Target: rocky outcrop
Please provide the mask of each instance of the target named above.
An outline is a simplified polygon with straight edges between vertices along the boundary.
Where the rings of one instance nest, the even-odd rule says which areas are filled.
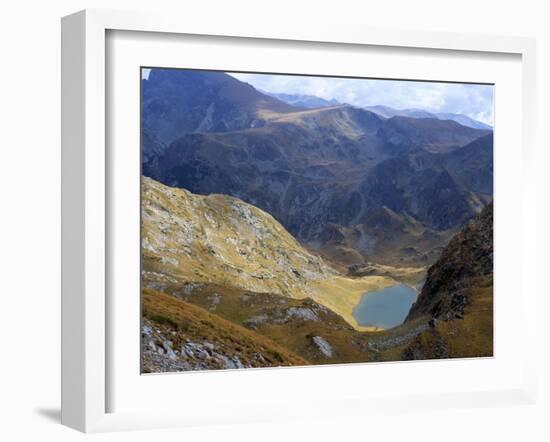
[[[333,350],[332,346],[328,343],[326,339],[320,336],[315,336],[311,338],[313,343],[317,348],[325,357],[330,358],[333,356]]]
[[[217,345],[205,340],[194,341],[187,338],[178,348],[174,348],[173,338],[178,335],[177,327],[170,327],[166,325],[156,323],[145,318],[142,322],[142,360],[145,372],[162,372],[219,369],[233,369],[250,368],[261,365],[265,360],[260,353],[255,355],[258,365],[250,362],[243,364],[239,355],[228,357],[222,345]]]
[[[408,316],[407,321],[427,315],[436,320],[459,318],[464,315],[464,309],[468,302],[466,291],[472,284],[472,280],[485,277],[493,273],[493,202],[484,208],[482,212],[466,225],[450,242],[443,251],[439,259],[428,271],[426,281],[419,296],[413,305]]]
[[[187,191],[168,187],[144,177],[142,188],[142,247],[144,282],[147,286],[162,290],[176,280],[186,282],[182,290],[192,292],[195,285],[208,284],[230,285],[254,292],[278,294],[291,297],[303,298],[313,294],[312,282],[334,275],[335,271],[320,258],[306,251],[273,217],[259,209],[235,198],[223,195],[195,195]],[[211,309],[215,309],[220,297],[212,295]]]

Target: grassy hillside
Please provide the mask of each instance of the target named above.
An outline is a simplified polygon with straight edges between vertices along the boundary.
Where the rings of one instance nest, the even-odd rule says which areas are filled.
[[[308,361],[280,346],[265,337],[210,313],[203,309],[162,293],[149,289],[144,289],[142,293],[142,372],[178,371],[196,369],[212,369],[300,365],[307,365]]]
[[[224,287],[233,287],[253,293],[270,293],[296,299],[310,298],[334,311],[359,330],[368,330],[358,326],[351,313],[362,293],[383,288],[395,284],[395,280],[387,276],[369,276],[353,278],[341,276],[320,257],[307,251],[269,214],[235,198],[222,195],[201,196],[179,189],[171,188],[144,177],[142,187],[142,254],[143,278],[145,286],[171,292],[192,292],[202,284],[213,284]]]
[[[219,195],[203,196],[165,186],[150,179],[143,179],[142,263],[143,303],[142,343],[144,372],[341,363],[451,357],[483,356],[492,354],[492,275],[474,276],[483,260],[477,259],[472,265],[469,253],[453,248],[477,243],[477,233],[493,222],[480,223],[475,220],[456,236],[443,256],[452,257],[452,265],[439,261],[428,271],[429,279],[414,312],[404,324],[388,330],[359,326],[352,314],[363,293],[391,286],[398,280],[416,286],[426,273],[423,268],[365,264],[346,269],[336,268],[302,246],[270,215],[235,198]],[[457,281],[447,272],[468,267],[467,277]],[[439,302],[438,298],[448,293],[451,301]],[[442,311],[440,306],[449,305],[451,314]],[[433,296],[428,294],[428,289],[437,291]],[[469,262],[458,265],[461,258]]]
[[[489,356],[493,353],[493,203],[484,208],[482,212],[465,226],[449,243],[436,263],[428,270],[427,279],[417,300],[410,310],[407,321],[427,315],[431,318],[430,329],[415,339],[405,350],[403,354],[406,359],[427,359],[431,358]]]
[[[409,345],[404,348],[403,359],[459,358],[489,356],[493,356],[493,280],[491,276],[470,281],[471,287],[464,291],[467,298],[467,304],[464,309],[463,317],[445,321],[435,321],[430,328],[412,341]]]
[[[187,294],[182,291],[169,293],[188,304],[193,304],[213,314],[267,337],[274,342],[316,364],[351,362],[367,362],[370,358],[366,334],[358,332],[340,316],[329,309],[309,298],[301,299],[294,299],[270,293],[252,293],[233,287],[203,284]],[[316,343],[320,339],[327,343],[330,353],[324,353]]]

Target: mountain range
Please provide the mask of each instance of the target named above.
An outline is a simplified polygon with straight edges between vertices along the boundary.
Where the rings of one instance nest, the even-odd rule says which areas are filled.
[[[391,118],[396,116],[400,116],[412,118],[425,118],[454,121],[462,125],[476,129],[488,130],[492,130],[492,126],[472,118],[464,114],[451,113],[447,112],[430,112],[425,110],[412,108],[408,109],[396,109],[388,106],[380,105],[376,105],[374,106],[368,106],[364,108],[371,111],[385,118]]]
[[[451,236],[492,199],[493,163],[493,132],[486,128],[473,128],[451,120],[430,117],[384,116],[374,111],[343,104],[311,108],[303,103],[298,107],[260,92],[249,85],[221,72],[189,71],[154,69],[147,80],[142,80],[142,130],[143,174],[169,186],[186,189],[200,195],[223,193],[240,199],[269,213],[304,245],[343,265],[362,264],[371,260],[385,264],[424,266],[433,262]]]
[[[265,91],[261,91],[266,94],[273,97],[293,106],[301,108],[317,108],[322,107],[333,106],[341,104],[338,100],[334,99],[329,100],[319,97],[313,95],[301,94],[275,93]]]
[[[490,127],[414,110],[392,113],[385,105],[367,109],[300,95],[269,95],[222,72],[164,69],[155,69],[142,81],[141,136],[142,162],[141,204],[142,372],[158,372],[459,357],[489,356],[493,354],[493,239],[493,134]],[[419,294],[403,323],[387,330],[367,325],[355,317],[356,308],[368,293],[395,287],[400,283],[416,289]]]
[[[375,113],[383,118],[391,118],[396,116],[400,116],[412,118],[426,118],[444,120],[452,120],[464,126],[476,129],[488,130],[492,130],[492,126],[470,117],[464,114],[460,114],[448,112],[432,112],[420,109],[411,108],[399,109],[383,105],[376,105],[372,106],[365,106],[364,109]],[[296,107],[307,108],[315,108],[339,105],[344,104],[335,99],[326,99],[312,95],[300,94],[272,93],[265,91],[261,92]]]

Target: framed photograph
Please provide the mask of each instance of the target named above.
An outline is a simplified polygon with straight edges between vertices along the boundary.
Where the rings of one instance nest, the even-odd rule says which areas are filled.
[[[85,432],[367,413],[384,410],[481,406],[532,402],[536,390],[532,361],[536,291],[530,274],[536,254],[533,173],[534,43],[531,39],[418,32],[307,26],[297,29],[232,22],[227,23],[105,11],[83,11],[62,19],[62,153],[62,351],[62,422]]]

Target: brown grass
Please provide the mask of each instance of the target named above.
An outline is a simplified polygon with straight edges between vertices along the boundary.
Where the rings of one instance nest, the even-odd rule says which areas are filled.
[[[446,357],[453,358],[488,357],[493,355],[493,284],[492,275],[484,278],[477,278],[465,292],[469,302],[464,311],[464,318],[459,318],[447,321],[438,321],[435,327],[423,333],[412,342],[407,351],[414,351],[416,355],[424,359]]]
[[[143,289],[142,294],[142,313],[145,318],[157,322],[161,321],[165,325],[171,324],[178,333],[172,338],[176,347],[181,345],[187,339],[205,341],[214,343],[222,348],[227,356],[237,356],[245,364],[249,363],[257,365],[255,355],[262,355],[268,366],[295,365],[309,365],[308,361],[275,343],[266,337],[210,313],[199,307],[188,303],[169,295],[150,289]]]
[[[191,304],[197,305],[215,315],[237,324],[245,326],[250,318],[266,315],[269,319],[254,325],[254,332],[261,335],[315,364],[332,363],[365,362],[370,360],[367,342],[363,333],[358,332],[341,317],[310,299],[293,299],[270,293],[251,293],[235,287],[214,285],[205,285],[195,289],[191,294],[186,295],[176,288],[168,291]],[[307,321],[295,318],[281,320],[288,308],[309,309],[315,311],[319,318],[319,321]],[[323,355],[312,343],[313,336],[320,336],[326,339],[334,350],[333,357],[329,358]],[[218,300],[216,304],[211,303],[215,293]]]

